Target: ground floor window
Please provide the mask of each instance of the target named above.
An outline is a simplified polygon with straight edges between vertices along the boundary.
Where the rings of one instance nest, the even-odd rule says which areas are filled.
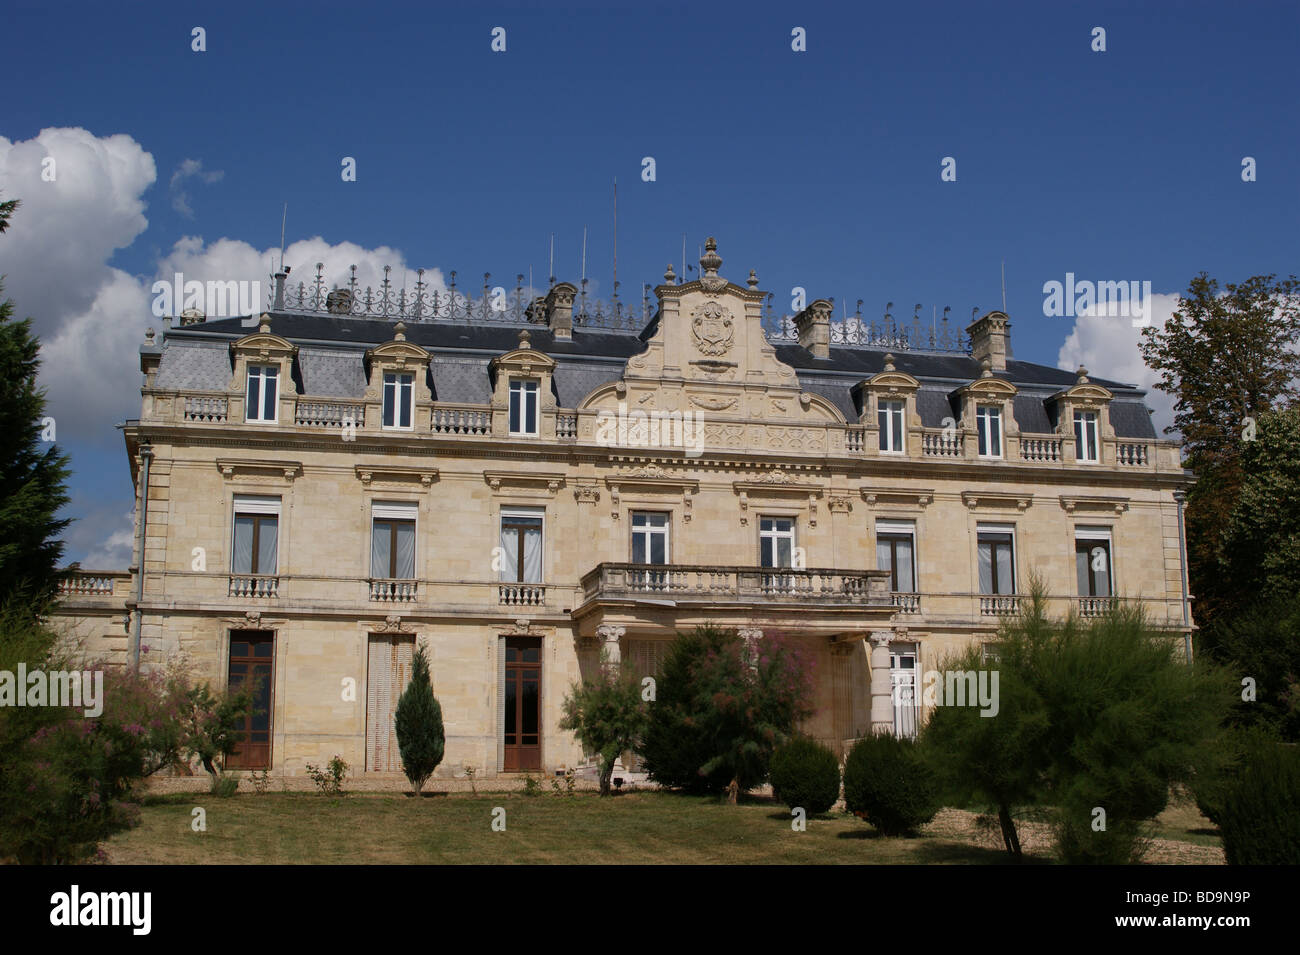
[[[271,765],[271,737],[274,661],[274,633],[270,631],[237,631],[231,631],[227,686],[233,692],[247,687],[252,689],[253,703],[251,712],[245,716],[241,728],[242,740],[225,762],[226,769],[269,769]]]
[[[395,732],[395,712],[398,700],[410,681],[414,649],[414,636],[410,634],[371,634],[369,640],[367,679],[367,709],[366,770],[372,772],[402,772],[402,765]]]

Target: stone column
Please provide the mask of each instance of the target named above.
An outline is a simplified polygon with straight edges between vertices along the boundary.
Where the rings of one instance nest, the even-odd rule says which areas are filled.
[[[740,628],[737,632],[744,644],[745,659],[752,670],[757,670],[758,652],[758,642],[762,637],[762,630],[757,628]]]
[[[597,627],[598,645],[603,648],[602,667],[613,676],[617,676],[621,670],[621,647],[620,642],[626,631],[625,626],[603,624]]]
[[[870,658],[871,666],[871,730],[873,734],[892,733],[894,722],[894,712],[890,671],[890,659],[889,646],[894,634],[889,630],[871,631],[870,640],[872,645]]]

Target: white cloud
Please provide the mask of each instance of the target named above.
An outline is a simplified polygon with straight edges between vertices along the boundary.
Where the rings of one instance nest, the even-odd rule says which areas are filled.
[[[173,209],[188,218],[194,218],[189,194],[185,189],[185,181],[194,177],[204,184],[211,184],[221,180],[224,176],[224,170],[204,171],[201,160],[187,158],[181,162],[171,176],[169,187]]]
[[[5,198],[22,200],[0,245],[0,272],[6,273],[6,296],[15,300],[15,311],[20,317],[32,316],[35,329],[42,337],[71,318],[88,310],[103,286],[113,281],[108,262],[115,250],[129,246],[146,228],[144,193],[157,177],[153,157],[128,135],[97,137],[83,128],[46,128],[31,140],[13,142],[0,136],[0,178]],[[53,182],[42,181],[42,161],[47,157],[55,159]]]
[[[1159,376],[1144,363],[1139,346],[1142,329],[1133,327],[1133,318],[1126,316],[1098,315],[1094,307],[1076,318],[1074,326],[1058,352],[1058,367],[1072,372],[1082,365],[1098,377],[1136,385],[1147,390],[1146,404],[1154,410],[1152,422],[1159,436],[1167,437],[1162,429],[1173,424],[1173,397],[1153,387]],[[1181,298],[1176,294],[1154,294],[1146,300],[1150,325],[1162,327],[1177,307]]]
[[[0,273],[7,273],[5,297],[14,299],[18,316],[30,316],[42,342],[40,383],[48,393],[47,413],[55,418],[59,441],[120,448],[115,424],[140,413],[138,348],[148,327],[161,328],[151,309],[154,279],[172,280],[179,270],[187,281],[260,281],[265,302],[269,302],[272,265],[279,260],[279,247],[260,250],[245,242],[224,237],[207,244],[201,236],[182,236],[157,264],[154,277],[136,277],[108,264],[116,250],[130,246],[147,227],[145,194],[158,178],[154,158],[127,134],[98,137],[83,128],[47,128],[30,140],[14,142],[0,136],[0,184],[4,199],[19,198],[22,203],[0,243]],[[335,246],[318,237],[289,244],[283,261],[292,268],[291,285],[303,282],[310,291],[317,261],[323,263],[326,287],[345,286],[355,263],[359,285],[378,287],[389,264],[394,291],[405,283],[412,289],[417,276],[398,251],[386,245],[372,250],[347,242]],[[67,535],[69,558],[85,553],[84,565],[123,566],[130,557],[130,528],[122,530],[120,516],[129,499],[86,496],[74,500],[67,513],[78,519]],[[184,187],[188,181],[215,182],[222,173],[203,169],[201,161],[186,159],[172,175],[168,190],[188,210]],[[424,277],[431,291],[446,289],[440,269],[429,269]],[[41,179],[46,157],[54,158],[54,181]]]
[[[134,549],[134,511],[128,511],[120,517],[120,526],[111,532],[94,547],[80,563],[86,570],[108,570],[125,568],[130,564]]]

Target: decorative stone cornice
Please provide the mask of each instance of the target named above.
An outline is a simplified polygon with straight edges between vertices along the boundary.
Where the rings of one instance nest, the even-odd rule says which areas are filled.
[[[861,496],[868,506],[873,508],[878,505],[903,506],[922,510],[934,501],[935,490],[930,488],[888,487],[873,487],[866,486],[858,488]]]
[[[972,511],[979,509],[1003,509],[1014,507],[1021,512],[1025,511],[1033,502],[1033,493],[1021,493],[986,491],[963,491],[961,495],[963,503]]]
[[[1061,495],[1059,500],[1062,508],[1069,514],[1073,514],[1077,511],[1086,511],[1103,512],[1112,511],[1117,516],[1129,509],[1129,498],[1125,497]]]
[[[435,468],[413,468],[384,465],[356,465],[354,469],[357,477],[364,485],[369,486],[373,483],[389,485],[408,485],[418,483],[426,489],[439,479],[439,471]]]
[[[216,465],[225,480],[231,480],[236,478],[253,477],[265,481],[269,479],[277,479],[290,483],[303,472],[303,464],[297,461],[263,460],[251,459],[217,459]]]
[[[561,472],[524,472],[488,470],[483,472],[483,477],[494,493],[501,493],[503,488],[522,488],[546,493],[551,496],[566,485],[566,475]]]

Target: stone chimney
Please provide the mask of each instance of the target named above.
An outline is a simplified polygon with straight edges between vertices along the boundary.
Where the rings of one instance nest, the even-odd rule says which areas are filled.
[[[281,271],[274,274],[274,291],[273,308],[278,311],[283,310],[285,299],[285,284],[290,271],[290,267],[282,267]]]
[[[573,306],[577,292],[576,287],[565,281],[552,286],[545,299],[546,322],[556,339],[571,339],[573,324]]]
[[[1010,342],[1009,331],[1010,325],[1007,314],[999,311],[990,311],[974,322],[966,329],[971,341],[971,357],[977,362],[988,360],[993,371],[1005,371],[1007,359],[1013,357]]]
[[[830,331],[830,320],[834,306],[827,300],[819,299],[812,302],[794,318],[799,344],[811,353],[814,358],[825,359],[829,358]]]

